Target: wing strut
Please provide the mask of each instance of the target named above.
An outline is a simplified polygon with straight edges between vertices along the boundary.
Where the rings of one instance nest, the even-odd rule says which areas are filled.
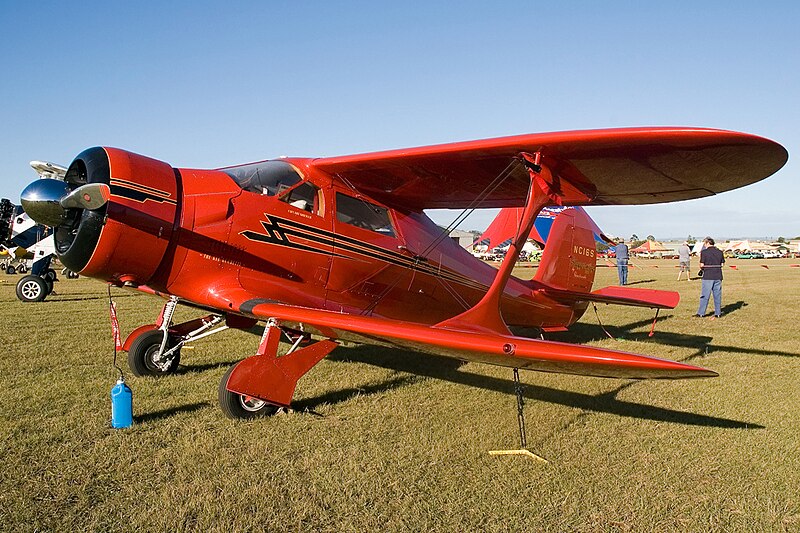
[[[474,331],[482,331],[511,336],[512,334],[502,317],[500,308],[501,298],[520,253],[531,231],[536,217],[543,207],[550,205],[569,205],[579,203],[588,203],[591,199],[576,188],[562,182],[562,178],[550,168],[549,164],[554,166],[558,163],[539,152],[533,154],[523,153],[518,154],[528,172],[531,181],[519,229],[509,248],[496,276],[487,292],[477,304],[463,313],[439,323],[436,327]]]

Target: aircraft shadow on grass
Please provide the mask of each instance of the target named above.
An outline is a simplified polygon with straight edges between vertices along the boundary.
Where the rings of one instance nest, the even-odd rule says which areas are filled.
[[[191,413],[203,408],[210,406],[210,402],[206,401],[183,405],[148,413],[142,415],[134,416],[134,422],[139,423],[147,423],[162,419],[171,417],[178,414],[185,413]]]
[[[525,399],[584,409],[582,410],[663,422],[671,422],[688,425],[743,429],[764,429],[762,425],[722,418],[690,413],[617,399],[616,396],[635,382],[628,382],[612,390],[595,395],[566,391],[542,386],[527,384],[523,387]],[[514,382],[509,379],[503,379],[458,370],[462,363],[456,360],[383,347],[377,355],[374,347],[356,347],[340,354],[335,352],[327,358],[338,362],[360,362],[380,367],[451,382],[472,387],[514,395]],[[345,401],[354,395],[352,390],[346,390],[303,401],[305,408],[312,408],[324,403],[336,403]],[[384,385],[372,386],[369,392],[378,393],[405,385],[396,378]],[[416,381],[409,377],[409,383]]]
[[[383,347],[378,351],[373,347],[356,347],[345,351],[334,351],[327,359],[334,362],[357,362],[408,373],[413,375],[393,378],[380,383],[328,392],[315,397],[299,399],[292,404],[292,409],[314,413],[314,409],[325,404],[343,403],[356,396],[382,393],[419,382],[421,376],[453,382],[468,386],[510,394],[514,394],[514,381],[460,371],[462,361]],[[592,411],[636,418],[692,425],[727,428],[764,429],[761,425],[646,405],[617,399],[618,394],[635,383],[625,383],[609,391],[595,395],[572,392],[534,385],[525,385],[525,398]],[[635,331],[651,325],[653,321],[648,319],[619,326],[606,326],[609,333],[616,338],[695,349],[694,353],[681,360],[685,362],[719,351],[748,354],[790,357],[800,357],[800,354],[774,350],[744,348],[714,344],[712,336],[687,334],[656,330],[655,337],[649,337],[647,331]],[[607,338],[604,328],[599,325],[580,323],[573,326],[568,332],[549,334],[547,339],[576,343],[585,343]],[[236,364],[237,360],[198,365],[180,366],[178,374],[196,373]],[[200,408],[206,404],[193,404],[182,408],[144,415],[148,420],[160,418],[178,412]],[[727,315],[747,306],[745,301],[737,301],[723,307],[723,314]],[[658,318],[658,324],[666,323],[675,317],[667,315]]]
[[[190,365],[185,365],[181,364],[175,372],[175,374],[180,375],[199,373],[220,368],[225,368],[226,370],[240,361],[238,360],[233,360],[229,361],[220,361],[213,363]]]
[[[666,345],[697,350],[694,354],[680,360],[686,362],[698,357],[710,354],[715,351],[722,351],[745,354],[788,357],[800,357],[800,353],[777,350],[745,348],[712,343],[713,337],[706,335],[702,335],[678,333],[660,330],[657,326],[653,337],[649,337],[648,332],[641,329],[651,325],[653,321],[648,319],[634,322],[620,326],[604,326],[582,323],[571,326],[569,332],[548,334],[547,339],[580,344],[607,338],[606,331],[614,338]],[[747,306],[746,301],[738,301],[722,306],[723,321],[731,314]],[[667,315],[658,317],[657,324],[662,324],[676,317]],[[703,320],[697,318],[699,326],[703,324]]]
[[[646,279],[644,280],[630,281],[625,285],[630,285],[643,284],[652,283],[656,281],[655,279]]]

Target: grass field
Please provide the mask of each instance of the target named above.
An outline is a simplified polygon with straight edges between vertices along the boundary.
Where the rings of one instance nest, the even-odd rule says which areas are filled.
[[[109,392],[115,381],[104,284],[84,279],[57,282],[57,293],[41,304],[21,304],[14,296],[15,277],[0,276],[0,493],[0,531],[249,531],[800,531],[800,301],[800,268],[789,268],[790,260],[739,260],[737,270],[725,269],[723,319],[694,319],[700,282],[675,282],[677,261],[641,260],[629,276],[635,287],[680,290],[683,300],[677,309],[661,314],[654,338],[647,338],[653,313],[645,309],[599,306],[600,318],[615,340],[605,336],[591,308],[570,332],[549,337],[689,362],[718,371],[719,378],[675,381],[630,381],[523,372],[529,447],[551,461],[545,465],[522,457],[491,457],[487,450],[518,447],[512,370],[369,347],[340,347],[299,382],[294,411],[251,423],[225,420],[216,404],[217,383],[230,365],[255,351],[258,338],[236,331],[211,337],[184,354],[179,374],[160,379],[127,377],[134,394],[135,425],[127,430],[111,430]],[[115,290],[123,333],[155,319],[161,302],[151,297]],[[599,267],[595,288],[616,283],[616,269]],[[532,267],[522,268],[516,274],[532,275]],[[196,314],[184,309],[178,319]]]

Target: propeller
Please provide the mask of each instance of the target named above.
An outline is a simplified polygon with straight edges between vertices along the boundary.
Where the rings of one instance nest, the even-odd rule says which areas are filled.
[[[110,197],[110,187],[103,183],[89,183],[72,190],[69,184],[61,180],[49,178],[42,178],[30,184],[22,191],[20,201],[24,209],[32,219],[38,223],[53,227],[58,226],[66,220],[68,209],[96,209],[106,204]]]

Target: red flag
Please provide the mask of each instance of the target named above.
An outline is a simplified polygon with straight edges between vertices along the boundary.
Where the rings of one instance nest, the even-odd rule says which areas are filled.
[[[112,300],[110,303],[110,317],[115,347],[119,351],[122,347],[122,345],[120,333],[120,329],[116,311],[116,305]]]

